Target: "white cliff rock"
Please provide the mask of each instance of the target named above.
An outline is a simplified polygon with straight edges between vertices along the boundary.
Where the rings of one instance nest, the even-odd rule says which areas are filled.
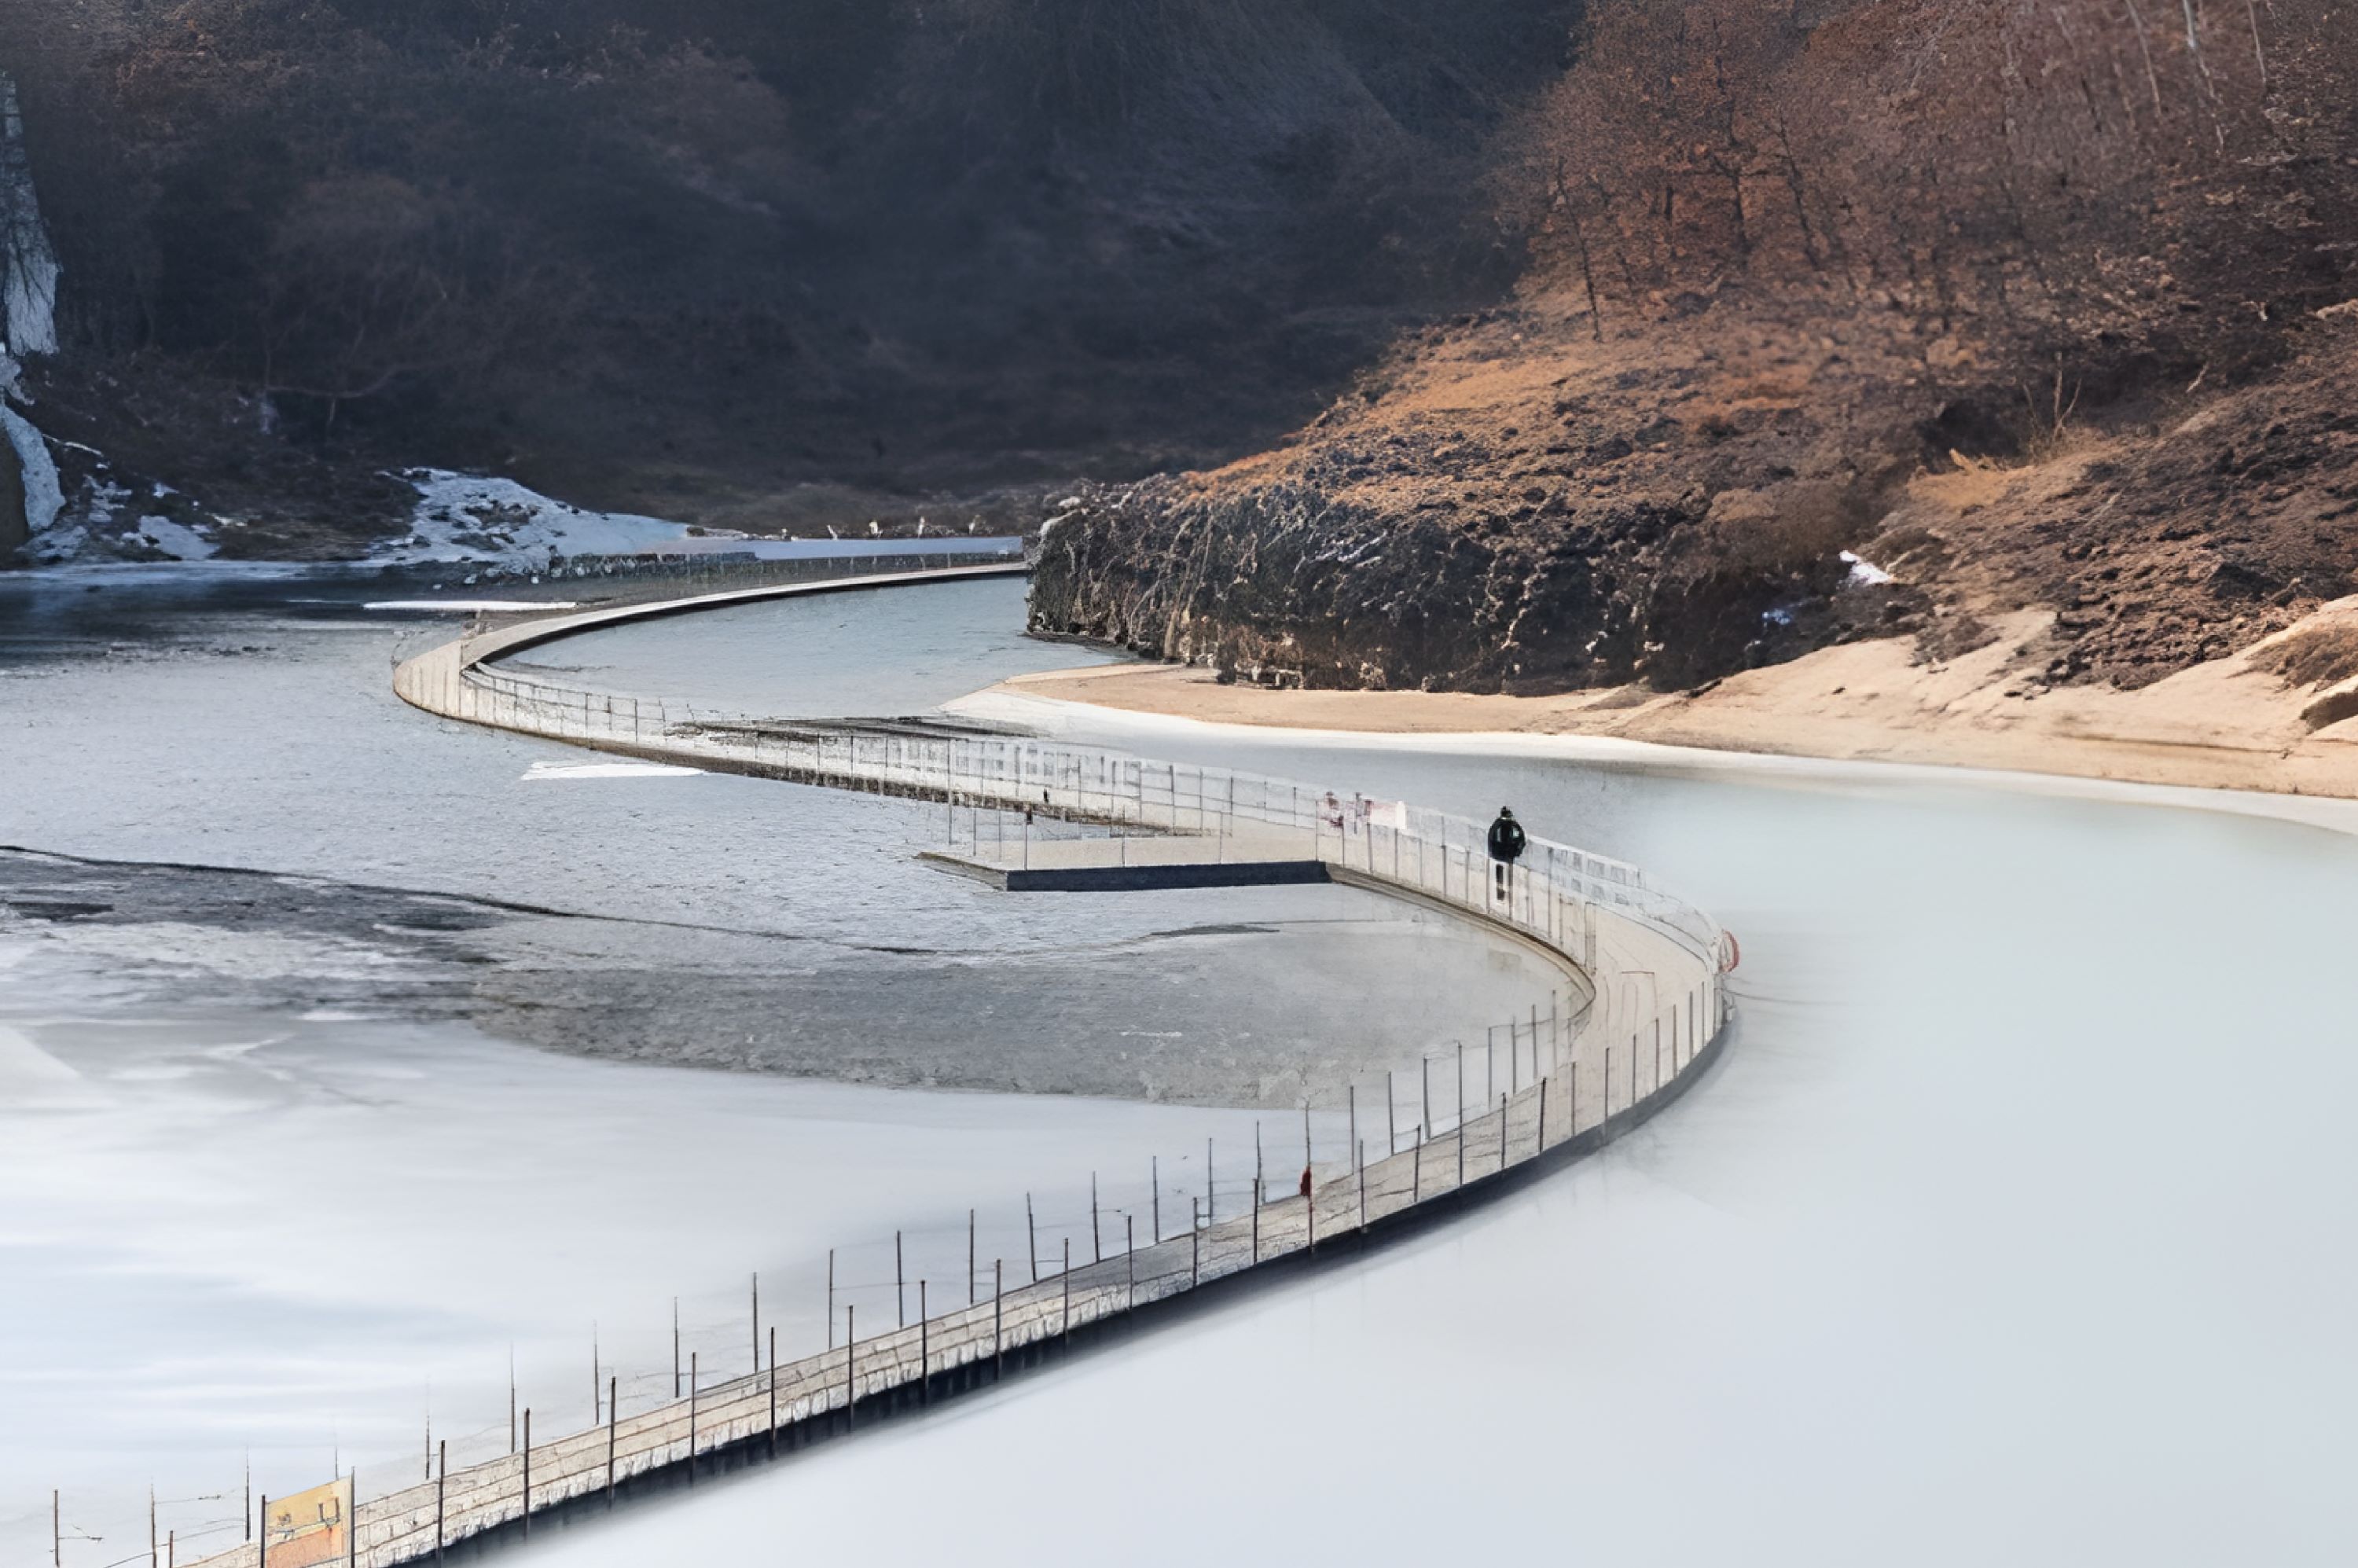
[[[5,349],[15,355],[54,354],[59,349],[55,311],[59,266],[38,208],[15,83],[5,73],[0,73],[0,330],[5,330]]]

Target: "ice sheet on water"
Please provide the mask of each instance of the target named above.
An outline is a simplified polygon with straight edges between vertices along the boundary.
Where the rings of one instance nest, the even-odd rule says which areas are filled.
[[[578,608],[577,600],[524,600],[484,599],[449,599],[445,600],[402,600],[368,601],[362,608],[371,612],[433,612],[454,613],[491,612],[544,612]]]
[[[77,1082],[81,1075],[16,1030],[0,1023],[0,1090],[12,1096]]]
[[[524,782],[701,775],[705,770],[681,765],[627,761],[568,763],[535,760],[522,776]]]

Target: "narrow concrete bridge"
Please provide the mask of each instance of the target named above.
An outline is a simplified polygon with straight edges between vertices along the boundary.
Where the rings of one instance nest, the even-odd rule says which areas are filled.
[[[209,1568],[297,1568],[330,1561],[376,1568],[440,1555],[452,1542],[531,1530],[532,1521],[804,1446],[906,1406],[944,1397],[1336,1249],[1353,1249],[1434,1221],[1605,1145],[1678,1098],[1723,1047],[1726,1020],[1720,928],[1621,862],[1534,838],[1509,893],[1497,893],[1477,824],[1398,803],[1361,804],[1294,784],[1018,737],[743,720],[620,694],[554,686],[487,667],[498,656],[602,625],[752,600],[1001,575],[1019,568],[957,568],[754,589],[551,617],[452,642],[402,664],[394,683],[405,701],[440,716],[648,759],[935,801],[974,808],[1065,825],[1064,837],[969,838],[930,853],[947,866],[1011,888],[1206,885],[1191,879],[1335,880],[1477,923],[1541,956],[1562,972],[1576,1005],[1552,1020],[1514,1021],[1505,1093],[1412,1129],[1360,1129],[1353,1093],[1347,1159],[1313,1164],[1299,1193],[1271,1201],[1260,1180],[1239,1213],[1196,1213],[1173,1233],[1125,1237],[1120,1251],[1034,1280],[1001,1281],[989,1300],[960,1305],[782,1363],[772,1331],[765,1365],[625,1417],[610,1399],[604,1424],[557,1435],[534,1434],[527,1411],[518,1452],[370,1497],[338,1482],[336,1532],[279,1533],[205,1560]]]

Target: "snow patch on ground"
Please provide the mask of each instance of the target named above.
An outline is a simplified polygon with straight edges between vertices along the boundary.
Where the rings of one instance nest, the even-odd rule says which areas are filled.
[[[146,501],[111,476],[102,454],[80,443],[49,438],[16,410],[0,405],[0,432],[16,453],[23,474],[28,538],[19,553],[24,560],[41,568],[199,562],[211,559],[218,553],[211,519],[190,505],[178,517],[146,511]],[[66,454],[68,468],[59,469],[59,453]]]
[[[161,553],[177,560],[189,561],[208,559],[217,552],[218,546],[198,527],[152,514],[142,517],[135,535]]]
[[[22,466],[27,518],[35,548],[64,507],[64,496],[57,467],[41,433],[16,411],[0,405],[0,429],[15,450]]]
[[[674,543],[690,537],[687,525],[649,517],[588,511],[550,498],[513,481],[427,469],[405,471],[402,477],[419,490],[420,501],[413,515],[411,535],[379,550],[374,558],[395,564],[478,561],[529,566],[560,557],[631,553]]]
[[[1895,580],[1892,574],[1852,552],[1846,550],[1840,552],[1840,559],[1849,568],[1844,587],[1860,588],[1886,585]]]

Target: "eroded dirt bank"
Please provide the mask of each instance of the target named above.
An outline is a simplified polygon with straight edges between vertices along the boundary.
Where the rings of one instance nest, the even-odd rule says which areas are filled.
[[[2320,671],[2348,670],[2358,645],[2358,598],[2336,601],[2243,653],[2201,664],[2132,692],[2095,685],[2048,689],[2039,682],[2053,647],[2053,615],[2033,610],[2002,618],[1985,645],[1950,660],[1924,662],[1909,638],[1864,640],[1733,676],[1695,692],[1663,695],[1631,687],[1539,697],[1462,693],[1280,690],[1219,680],[1208,670],[1170,665],[1110,666],[1018,676],[994,690],[1215,722],[1396,734],[1496,732],[1606,736],[1712,750],[2013,770],[2147,784],[2358,797],[2358,674],[2322,680]]]

